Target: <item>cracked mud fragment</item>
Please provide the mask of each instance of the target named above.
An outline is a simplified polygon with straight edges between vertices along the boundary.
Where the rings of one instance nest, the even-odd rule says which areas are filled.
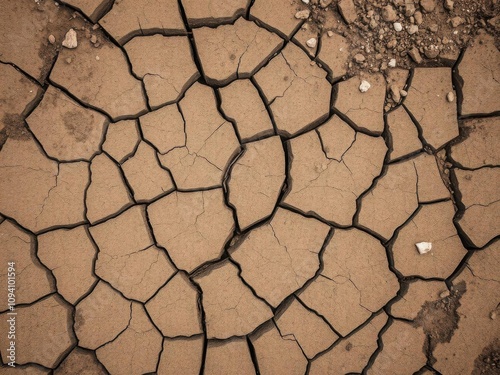
[[[185,90],[195,82],[200,76],[200,75],[194,62],[188,37],[180,36],[167,37],[160,35],[152,35],[154,36],[137,37],[126,44],[125,48],[130,59],[134,73],[143,79],[148,97],[149,104],[152,108],[156,108],[164,104],[176,102],[183,94]],[[170,58],[175,55],[175,59]],[[144,51],[150,51],[145,54]]]
[[[102,146],[103,151],[109,154],[117,163],[121,164],[134,153],[140,141],[140,136],[136,120],[124,120],[116,123],[112,123],[108,125],[105,141]]]
[[[100,250],[95,265],[96,275],[109,282],[113,287],[122,292],[125,297],[144,302],[150,298],[175,272],[175,268],[168,259],[164,250],[156,247],[153,243],[146,219],[145,206],[134,206],[117,217],[90,228],[90,232]]]
[[[338,84],[338,92],[334,107],[344,115],[359,128],[377,135],[381,134],[384,129],[384,123],[383,114],[386,86],[383,75],[379,74],[375,74],[363,78],[370,83],[371,87],[367,92],[361,92],[359,88],[362,79],[356,76]]]
[[[361,373],[366,366],[371,356],[378,347],[377,343],[378,335],[382,328],[386,324],[388,317],[384,312],[376,316],[363,328],[347,338],[341,340],[332,348],[312,361],[309,372],[310,375],[338,374],[357,373]]]
[[[113,0],[64,0],[64,3],[68,4],[78,9],[89,18],[92,22],[96,23],[108,10],[113,4]]]
[[[133,191],[134,198],[136,202],[142,202],[151,200],[174,190],[174,185],[169,173],[161,167],[157,158],[155,150],[145,142],[140,143],[133,157],[129,158],[122,166],[125,176]]]
[[[176,34],[184,34],[186,31],[181,16],[177,0],[122,0],[114,2],[112,9],[98,22],[122,45],[133,37],[138,35],[159,34],[169,35]]]
[[[281,336],[287,340],[295,340],[309,360],[332,345],[338,338],[338,337],[323,319],[311,311],[305,308],[296,298],[292,298],[291,302],[284,311],[275,315],[275,321]]]
[[[45,233],[38,237],[38,248],[37,253],[42,263],[52,271],[57,282],[57,290],[67,301],[73,304],[79,300],[98,280],[94,273],[94,261],[97,251],[88,234],[85,226],[80,226],[73,229],[61,229]]]
[[[44,156],[32,137],[25,140],[18,140],[8,139],[0,152],[0,167],[2,174],[0,181],[0,211],[12,217],[23,226],[35,232],[56,226],[77,224],[84,221],[84,192],[89,180],[88,164],[84,162],[58,164]]]
[[[434,350],[433,355],[437,361],[434,366],[439,371],[443,373],[466,374],[494,374],[498,368],[491,368],[490,372],[481,372],[481,363],[485,367],[485,362],[477,360],[483,351],[496,342],[497,348],[495,353],[498,353],[498,334],[500,330],[500,320],[489,318],[492,312],[499,312],[500,291],[498,270],[500,266],[500,242],[497,241],[485,249],[474,253],[469,260],[465,269],[452,283],[457,286],[465,281],[466,291],[461,298],[457,312],[460,317],[458,321],[458,326],[449,342],[439,343]]]
[[[321,40],[321,49],[318,55],[318,58],[329,72],[333,80],[339,79],[347,73],[350,51],[348,41],[342,36],[336,33],[335,33],[330,37],[323,37]]]
[[[387,149],[382,137],[373,137],[360,133],[356,133],[354,142],[348,147],[346,140],[338,151],[329,149],[322,151],[321,140],[316,132],[312,131],[288,141],[290,146],[293,157],[290,173],[292,184],[291,188],[284,200],[285,204],[296,208],[306,213],[313,212],[324,219],[340,225],[350,226],[356,211],[356,200],[365,190],[369,188],[375,178],[381,173],[383,162]],[[321,138],[330,137],[338,137],[347,140],[353,132],[348,126],[333,128],[348,134],[341,135],[333,132],[328,135],[329,129],[320,130]],[[329,153],[335,155],[342,154],[341,160],[329,159]],[[345,152],[341,152],[345,147],[349,148]]]
[[[54,375],[71,375],[75,374],[84,375],[104,375],[107,373],[104,367],[97,360],[94,353],[90,351],[76,347],[64,360],[56,370],[54,370]]]
[[[193,33],[204,74],[208,83],[212,84],[225,84],[237,78],[247,78],[254,74],[283,44],[283,40],[276,35],[258,26],[254,22],[248,21],[240,17],[233,25],[221,25],[215,29],[207,27],[194,29]]]
[[[477,247],[483,247],[492,239],[500,233],[500,188],[498,182],[500,179],[500,168],[482,168],[474,171],[468,171],[457,169],[454,172],[460,193],[460,199],[465,211],[462,217],[458,220],[458,224],[472,243]]]
[[[421,149],[422,145],[418,137],[418,131],[415,125],[404,108],[401,106],[387,114],[387,118],[388,130],[390,134],[392,142],[392,149],[390,153],[390,159],[393,160],[406,156]]]
[[[45,93],[44,97],[38,106],[26,120],[30,128],[49,156],[62,161],[89,160],[100,150],[100,146],[104,133],[107,120],[104,116],[97,112],[83,107],[55,87],[49,86]]]
[[[76,340],[70,328],[71,314],[71,307],[59,297],[55,294],[31,305],[23,306],[16,306],[16,363],[20,365],[30,363],[37,363],[43,366],[50,368],[57,366],[62,356],[68,352],[72,346],[76,345]],[[0,314],[1,320],[0,328],[3,333],[8,332],[8,325],[7,321],[10,317],[6,313]],[[0,343],[4,349],[9,347],[9,342],[6,334],[0,337]],[[7,358],[7,350],[2,350],[2,363],[10,362]]]
[[[55,291],[53,278],[49,271],[36,259],[35,241],[33,237],[19,228],[8,220],[0,223],[0,253],[5,262],[15,260],[17,272],[16,279],[16,300],[17,304],[24,304],[31,303],[46,295]],[[7,286],[7,266],[0,273],[0,284]],[[4,293],[0,298],[1,310],[7,309],[7,293]]]
[[[215,26],[224,23],[228,23],[245,14],[247,9],[251,2],[250,0],[224,0],[215,2],[210,0],[181,0],[182,4],[186,13],[186,17],[188,22],[191,27],[209,26]]]
[[[186,144],[175,148],[160,157],[161,164],[170,170],[179,189],[201,189],[221,186],[225,170],[233,156],[239,151],[240,146],[232,125],[223,119],[218,111],[213,89],[196,82],[186,93],[179,105],[185,122]]]
[[[453,218],[455,214],[455,210],[451,200],[422,206],[415,216],[403,227],[399,230],[395,241],[392,246],[392,250],[394,261],[394,267],[405,276],[416,275],[426,278],[446,278],[450,276],[467,252],[462,243],[453,224]],[[432,249],[428,254],[420,255],[414,244],[423,241],[432,242]]]
[[[260,374],[265,375],[301,375],[306,372],[307,364],[307,360],[298,344],[295,340],[290,340],[281,336],[273,321],[270,321],[262,326],[256,333],[250,335],[250,339],[255,350],[256,357]]]
[[[110,373],[115,374],[142,374],[156,371],[159,354],[162,348],[162,336],[151,323],[142,305],[136,302],[132,303],[131,318],[128,327],[113,341],[104,345],[96,350],[97,357]]]
[[[439,149],[448,142],[459,135],[457,117],[457,106],[455,101],[451,102],[447,101],[447,93],[454,92],[452,84],[452,73],[450,68],[441,67],[439,68],[416,68],[408,91],[408,95],[405,101],[405,106],[414,117],[422,130],[422,136],[428,144],[435,149]]]
[[[4,367],[2,368],[3,374],[8,375],[15,375],[19,374],[28,375],[49,375],[51,371],[52,370],[46,369],[38,365],[16,365],[16,367]]]
[[[179,374],[188,375],[199,375],[202,364],[203,356],[204,339],[202,335],[194,337],[188,338],[175,338],[177,339],[164,338],[163,345],[163,350],[159,362],[157,373],[161,375],[175,375]]]
[[[244,153],[232,167],[228,184],[228,202],[235,207],[239,226],[242,231],[272,214],[285,179],[285,157],[283,147],[279,137],[272,137],[259,141],[248,143],[244,146]]]
[[[300,292],[299,297],[307,306],[325,317],[337,332],[344,336],[348,334],[368,319],[372,313],[377,311],[396,295],[399,285],[396,276],[390,271],[384,247],[373,237],[357,229],[343,230],[337,229],[334,234],[323,255],[323,269],[317,278],[302,291]]]
[[[279,208],[270,222],[251,231],[243,241],[230,251],[230,255],[242,268],[241,276],[255,291],[257,295],[263,298],[274,307],[278,306],[286,297],[302,287],[309,279],[313,278],[320,266],[319,253],[330,228],[316,219],[308,218],[284,209]]]
[[[317,128],[317,130],[323,150],[327,159],[333,159],[340,162],[345,154],[353,144],[356,138],[356,132],[338,116],[336,114],[324,124]]]
[[[126,57],[119,48],[101,37],[103,43],[99,49],[95,48],[90,41],[85,40],[79,44],[77,49],[62,48],[50,76],[50,80],[59,86],[63,87],[85,104],[101,110],[108,114],[115,121],[128,116],[136,116],[147,111],[146,103],[142,90],[141,82],[135,78],[130,73]]]
[[[419,203],[427,203],[449,198],[450,198],[450,192],[445,185],[439,171],[436,158],[434,155],[430,155],[426,153],[422,153],[413,159],[412,159],[417,175],[417,187]]]
[[[238,268],[228,260],[224,260],[209,267],[194,277],[194,282],[199,285],[202,291],[202,305],[205,313],[206,333],[208,338],[226,339],[235,336],[243,336],[255,330],[260,325],[273,317],[272,311],[263,301],[254,296],[249,287],[245,285],[240,278]]]
[[[224,341],[208,341],[205,363],[204,372],[205,375],[231,375],[236,374],[249,375],[256,374],[254,366],[251,359],[249,347],[245,338],[234,338]]]
[[[458,67],[458,73],[463,81],[462,93],[463,95],[463,100],[461,104],[461,115],[483,114],[496,112],[500,110],[500,105],[498,101],[498,93],[500,89],[500,67],[498,63],[500,59],[500,52],[496,46],[494,38],[486,34],[481,34],[476,37],[471,45],[467,48],[461,61]]]
[[[188,337],[202,333],[201,314],[198,307],[198,292],[195,287],[184,273],[179,272],[163,287],[159,291],[145,306],[152,320],[165,337],[173,338],[179,336]]]
[[[290,43],[254,76],[257,83],[261,89],[273,114],[279,133],[286,136],[292,136],[315,124],[317,124],[326,119],[330,111],[330,98],[332,87],[326,79],[326,72],[315,64],[311,65],[309,57],[296,45]]]
[[[226,116],[235,122],[238,133],[243,141],[250,141],[257,137],[270,135],[274,133],[273,125],[265,106],[257,90],[251,81],[246,79],[242,79],[233,82],[227,86],[220,89],[221,101],[221,108]]]
[[[78,339],[79,346],[93,350],[114,339],[128,326],[131,314],[131,302],[122,297],[119,293],[103,281],[99,281],[91,293],[76,305],[75,310],[74,330]],[[107,321],[106,317],[114,317]]]
[[[225,205],[222,189],[214,189],[205,191],[193,192],[174,192],[148,206],[148,214],[155,237],[159,245],[167,249],[168,253],[177,268],[191,272],[206,262],[218,259],[222,254],[225,244],[234,230],[234,222],[231,210]]]
[[[288,39],[294,34],[303,21],[294,17],[296,11],[295,7],[290,6],[290,0],[278,0],[274,1],[262,0],[255,0],[250,12],[251,18],[255,18],[260,22],[277,32],[284,37]]]
[[[120,172],[119,168],[106,154],[102,153],[93,158],[90,168],[91,174],[91,182],[87,191],[86,199],[87,217],[92,224],[98,221],[108,217],[120,211],[134,202]]]

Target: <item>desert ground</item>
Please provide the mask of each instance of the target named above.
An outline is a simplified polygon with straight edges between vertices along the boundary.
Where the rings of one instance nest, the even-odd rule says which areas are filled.
[[[303,375],[367,374],[372,375],[500,375],[500,4],[495,0],[109,0],[0,0],[0,334],[1,374]]]

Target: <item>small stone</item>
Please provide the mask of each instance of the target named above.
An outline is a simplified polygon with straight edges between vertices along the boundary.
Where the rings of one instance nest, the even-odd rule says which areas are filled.
[[[454,102],[455,98],[454,92],[450,91],[450,93],[449,91],[446,97],[448,102]]]
[[[311,48],[315,48],[317,44],[317,39],[315,38],[310,38],[310,39],[306,41],[307,46]]]
[[[390,91],[394,102],[399,103],[400,99],[401,101],[401,96],[399,87],[396,86],[398,85],[391,85],[390,87]]]
[[[417,25],[410,25],[410,27],[408,28],[408,32],[411,36],[412,35],[418,32],[419,29]]]
[[[365,61],[365,56],[362,54],[359,53],[354,56],[354,58],[355,62],[359,64],[360,64]]]
[[[412,59],[412,60],[418,64],[420,64],[423,60],[418,49],[415,47],[413,47],[408,53],[408,54]]]
[[[101,57],[97,56],[94,58],[98,61],[101,59],[99,58]]]
[[[390,59],[390,60],[388,64],[389,67],[394,68],[396,67],[396,60],[397,59],[394,58]]]
[[[397,17],[397,14],[393,7],[390,5],[386,5],[388,6],[383,7],[382,12],[381,12],[383,20],[388,22],[392,22],[396,21]]]
[[[325,8],[329,6],[332,2],[334,0],[320,0],[320,4],[321,8]]]
[[[490,319],[495,320],[497,316],[497,313],[495,311],[491,311],[493,312],[490,312]]]
[[[96,30],[99,29],[100,25],[99,27],[99,24],[95,24],[92,26],[92,30]]]
[[[462,18],[458,16],[454,17],[450,20],[451,25],[455,28],[459,26],[465,22],[466,21]]]
[[[309,4],[311,2],[308,0],[303,0],[301,1],[305,4]]]
[[[412,16],[415,12],[416,9],[414,4],[412,3],[414,2],[410,2],[410,3],[405,4],[405,15],[408,17]]]
[[[396,21],[393,25],[394,28],[396,32],[398,32],[402,31],[403,28],[401,23],[397,22]]]
[[[436,7],[436,0],[420,0],[420,5],[425,12],[429,13],[433,12]]]
[[[433,24],[429,26],[429,30],[434,33],[438,31],[439,28],[437,24]]]
[[[329,30],[327,33],[328,37],[333,37],[334,33],[333,31]]]
[[[96,35],[92,35],[90,38],[90,42],[93,44],[97,43],[97,37]]]
[[[418,25],[422,24],[423,20],[423,16],[421,12],[420,11],[416,11],[414,15],[414,19],[416,24]]]
[[[397,40],[395,39],[390,40],[387,44],[387,48],[392,49],[396,47],[397,45]]]
[[[453,10],[454,5],[454,1],[450,0],[445,0],[444,5],[445,9],[449,10],[449,11]]]
[[[65,62],[68,64],[70,64],[72,61],[73,60],[69,57],[65,59]]]
[[[401,91],[400,89],[400,93],[402,97],[406,97],[408,94],[408,92],[407,91],[402,89]]]
[[[432,59],[436,58],[439,54],[439,48],[436,46],[432,45],[425,49],[425,56],[430,59]]]
[[[450,294],[449,290],[445,290],[439,294],[439,297],[442,299],[447,297],[451,295]]]
[[[354,3],[353,0],[340,0],[338,4],[338,8],[340,13],[347,24],[350,24],[354,22],[357,18],[356,8]]]
[[[370,88],[371,87],[370,83],[363,79],[359,87],[359,91],[363,93],[367,92]]]
[[[48,40],[50,44],[55,44],[56,40],[54,36],[55,35],[50,34],[52,35],[49,35]]]
[[[61,45],[69,49],[73,49],[77,47],[78,43],[77,42],[77,35],[75,30],[74,29],[70,29],[66,34],[64,39]]]
[[[295,18],[298,19],[305,19],[309,18],[310,14],[310,10],[308,9],[304,9],[306,10],[299,11],[295,14]]]
[[[422,255],[428,253],[432,248],[432,243],[428,242],[418,242],[420,243],[416,243],[416,248],[417,246],[418,252]]]

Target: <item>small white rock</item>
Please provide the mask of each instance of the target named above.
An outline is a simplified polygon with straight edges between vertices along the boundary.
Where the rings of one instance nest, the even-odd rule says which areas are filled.
[[[490,319],[495,320],[497,318],[497,314],[496,311],[492,311],[491,313],[490,311]]]
[[[396,60],[397,59],[394,58],[390,59],[390,60],[388,64],[389,67],[394,68],[396,67]]]
[[[94,58],[98,61],[101,59],[99,58],[101,57],[97,56]]]
[[[315,38],[310,38],[310,39],[306,41],[306,43],[308,47],[312,48],[316,47],[317,43],[317,39]]]
[[[50,36],[49,34],[48,40],[50,44],[55,44],[56,40],[55,36],[51,34]]]
[[[432,243],[428,242],[420,242],[415,244],[418,250],[421,255],[429,252],[432,248]]]
[[[371,86],[369,82],[363,79],[359,87],[360,92],[365,93],[363,92],[367,92],[370,88]]]
[[[295,17],[297,19],[307,19],[310,15],[310,10],[308,9],[307,9],[300,11],[296,12]]]
[[[451,295],[450,294],[449,290],[445,290],[439,294],[439,297],[442,299],[447,297]]]
[[[327,33],[328,37],[333,37],[334,33],[333,31],[329,30]]]
[[[303,0],[301,1],[305,4],[309,4],[310,2],[310,0]]]
[[[78,44],[77,41],[77,35],[75,30],[74,29],[70,29],[66,34],[64,39],[61,45],[67,48],[72,49],[76,48]]]
[[[448,102],[450,102],[450,103],[454,101],[455,100],[455,96],[453,92],[448,92],[447,96],[446,97]]]
[[[397,22],[396,21],[393,25],[394,28],[396,32],[398,32],[402,31],[403,28],[401,23]]]
[[[417,25],[410,25],[408,29],[408,33],[411,35],[412,35],[418,32],[419,29]]]

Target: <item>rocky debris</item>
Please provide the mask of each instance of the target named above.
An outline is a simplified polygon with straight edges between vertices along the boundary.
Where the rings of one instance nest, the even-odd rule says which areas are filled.
[[[445,185],[441,177],[437,161],[435,156],[424,153],[420,153],[416,158],[412,159],[415,167],[418,178],[418,182],[417,186],[418,192],[418,199],[419,203],[429,203],[450,198],[450,192]]]
[[[75,374],[88,375],[93,374],[98,375],[102,375],[106,374],[106,371],[102,364],[96,359],[95,353],[78,347],[75,347],[71,352],[54,371],[54,375],[68,375]]]
[[[85,189],[89,181],[88,164],[84,162],[58,164],[45,157],[33,139],[30,137],[24,140],[18,140],[8,139],[0,152],[0,167],[2,171],[2,177],[0,181],[0,212],[13,218],[24,227],[34,232],[62,225],[70,225],[82,223],[84,219],[84,201]]]
[[[382,138],[368,136],[361,133],[356,133],[354,142],[343,154],[341,160],[330,159],[321,148],[321,140],[316,132],[309,132],[289,141],[291,152],[293,156],[290,172],[292,185],[284,200],[285,204],[296,208],[304,212],[313,212],[327,220],[343,226],[350,226],[356,210],[356,200],[364,191],[370,187],[374,179],[381,173],[383,161],[387,148]],[[321,133],[322,139],[327,130]],[[336,133],[329,136],[336,137]],[[348,133],[352,131],[346,128]]]
[[[404,223],[413,213],[418,208],[417,191],[417,174],[412,160],[400,163],[389,165],[384,175],[378,179],[375,185],[368,194],[361,199],[358,220],[359,225],[376,233],[386,240],[390,239],[393,235],[395,230]]]
[[[336,345],[325,353],[312,360],[309,371],[310,375],[338,374],[345,373],[360,373],[366,366],[371,356],[378,347],[377,343],[378,335],[381,330],[386,323],[388,318],[386,314],[382,312],[369,321],[367,325],[347,338],[342,340]]]
[[[432,243],[430,242],[419,242],[415,244],[419,253],[420,254],[422,255],[427,253],[431,251],[432,249]]]
[[[110,373],[142,373],[155,372],[160,352],[161,352],[163,339],[161,335],[153,325],[149,319],[142,305],[138,303],[132,303],[131,316],[130,322],[128,326],[115,340],[104,345],[96,350],[97,357]],[[141,351],[136,349],[141,347]]]
[[[152,320],[164,336],[172,338],[180,336],[184,336],[188,337],[203,333],[202,329],[201,316],[198,304],[199,295],[197,290],[184,273],[178,272],[159,291],[145,306]]]
[[[264,65],[272,55],[278,51],[283,44],[283,40],[276,35],[258,26],[254,22],[248,21],[240,17],[233,25],[222,25],[216,28],[205,27],[194,29],[193,34],[205,78],[209,84],[224,85],[237,78],[248,78]]]
[[[265,106],[256,88],[253,84],[251,80],[245,79],[234,81],[229,85],[219,89],[221,100],[221,109],[227,117],[234,121],[237,130],[240,137],[243,142],[251,141],[258,137],[270,135],[274,133],[273,125]]]
[[[303,306],[295,297],[291,301],[285,309],[276,315],[275,321],[281,336],[289,340],[295,340],[300,346],[307,358],[311,359],[332,345],[338,338],[338,337],[323,319]]]
[[[106,154],[102,153],[94,157],[90,166],[91,180],[89,187],[88,187],[85,201],[87,209],[86,215],[91,224],[93,224],[109,217],[121,211],[134,203],[119,168]]]
[[[317,128],[317,132],[319,136],[322,147],[326,157],[341,162],[344,155],[347,152],[354,142],[356,138],[356,132],[339,117],[335,115],[324,124]]]
[[[295,13],[295,18],[305,20],[309,18],[310,14],[310,10],[309,9],[305,9],[300,11],[299,11]]]
[[[212,190],[193,192],[174,192],[148,206],[148,216],[158,244],[168,250],[169,255],[177,268],[191,272],[206,262],[214,260],[221,256],[226,243],[234,229],[234,223],[231,210],[225,205],[222,189],[212,189]]]
[[[366,59],[364,55],[360,53],[359,53],[354,56],[354,61],[357,63],[361,63],[365,61]],[[366,82],[365,80],[364,82]]]
[[[56,43],[56,39],[54,35],[50,34],[52,35],[49,35],[48,39],[49,43],[53,45],[54,44]]]
[[[430,13],[434,11],[435,10],[437,1],[435,0],[420,0],[420,5],[424,12]]]
[[[301,49],[290,42],[271,62],[254,76],[257,83],[264,95],[273,115],[279,133],[285,136],[292,136],[326,119],[329,113],[330,105],[331,86],[326,79],[326,72],[315,64],[311,65],[309,58]]]
[[[161,154],[165,154],[177,147],[181,147],[186,145],[186,135],[184,131],[184,120],[176,104],[172,104],[161,108],[140,117],[140,126],[144,139],[151,143],[159,152]]]
[[[356,7],[353,1],[354,0],[340,0],[338,3],[338,9],[343,18],[347,24],[350,24],[354,22],[357,18]]]
[[[97,251],[85,227],[79,226],[73,229],[61,229],[48,232],[37,237],[38,245],[37,254],[42,263],[52,271],[57,283],[57,290],[69,303],[74,304],[91,289],[98,279],[94,274],[94,261]]]
[[[315,38],[311,38],[307,40],[306,43],[309,48],[315,48],[317,44],[317,39]]]
[[[412,49],[408,51],[408,54],[415,63],[420,64],[424,61],[423,60],[418,49],[415,47],[412,48]]]
[[[350,50],[347,39],[336,33],[331,32],[327,38],[322,38],[321,43],[321,49],[318,55],[318,59],[321,63],[323,67],[327,69],[333,80],[336,80],[347,74]]]
[[[150,201],[162,195],[164,195],[174,190],[174,185],[169,173],[161,167],[154,149],[145,142],[140,142],[134,156],[130,158],[121,165],[126,178],[133,192],[135,202],[143,202]]]
[[[500,186],[494,181],[499,181],[500,177],[500,168],[483,168],[470,171],[457,169],[453,171],[457,181],[461,204],[464,208],[463,216],[459,218],[458,224],[472,244],[477,247],[482,247],[499,234],[500,212]]]
[[[456,103],[449,103],[446,99],[446,95],[453,90],[451,79],[451,68],[419,68],[415,69],[414,74],[405,104],[406,107],[414,117],[422,130],[422,136],[433,148],[438,149],[451,140],[459,135],[458,130]]]
[[[75,309],[74,330],[78,338],[79,346],[93,350],[114,339],[128,326],[131,315],[131,302],[122,297],[123,296],[103,281],[99,281],[91,293],[76,305]],[[104,318],[113,316],[113,319],[108,320]]]
[[[397,32],[401,32],[403,29],[402,24],[399,22],[395,22],[393,25],[395,31]]]
[[[104,116],[95,111],[82,107],[63,92],[50,85],[44,95],[43,99],[27,119],[30,129],[42,145],[48,155],[61,161],[89,160],[99,151],[108,120]]]
[[[451,201],[446,201],[422,206],[415,216],[398,232],[396,239],[392,246],[392,252],[394,260],[394,266],[403,276],[417,275],[424,278],[446,278],[450,276],[467,252],[463,246],[453,224],[453,218],[455,214],[455,210]],[[432,249],[428,254],[420,255],[415,245],[419,242],[432,242]]]
[[[306,282],[314,277],[320,266],[319,253],[328,234],[329,230],[328,226],[315,219],[307,218],[284,209],[279,208],[269,224],[253,229],[243,241],[229,251],[232,259],[240,265],[242,278],[250,285],[258,296],[264,299],[275,308],[288,296],[304,286]]]
[[[386,89],[384,78],[381,74],[367,76],[363,79],[355,77],[339,83],[337,97],[334,106],[339,111],[351,121],[359,128],[378,135],[382,133],[384,126],[383,114],[385,93]],[[363,84],[363,80],[368,82],[370,86]]]
[[[362,80],[360,85],[359,87],[359,91],[363,93],[367,92],[371,87],[371,85],[368,81],[364,80]]]
[[[226,339],[235,336],[247,335],[273,316],[271,309],[261,300],[254,296],[250,288],[243,283],[239,276],[238,268],[230,261],[226,259],[209,267],[199,274],[195,276],[193,281],[202,289],[202,304],[205,315],[206,333],[208,339]]]
[[[366,373],[372,375],[414,373],[421,369],[427,363],[427,359],[423,349],[426,338],[422,328],[413,326],[406,322],[397,320],[393,320],[390,326],[382,335],[383,350],[378,353],[373,363]]]
[[[500,59],[500,52],[496,46],[494,38],[486,34],[481,34],[474,40],[472,45],[467,48],[458,67],[458,72],[463,81],[462,91],[463,97],[461,105],[461,115],[482,114],[491,113],[500,110],[500,108],[497,98],[497,94],[500,89],[500,68],[498,62]]]
[[[251,3],[250,0],[219,1],[215,3],[209,0],[182,0],[182,4],[186,14],[187,21],[191,27],[209,26],[213,26],[230,23],[240,17],[245,15],[248,7]]]
[[[249,375],[256,374],[247,341],[245,338],[234,338],[224,341],[217,341],[209,340],[207,345],[204,370],[204,374],[208,375],[231,374],[247,374]]]
[[[65,49],[61,50],[49,78],[58,86],[62,86],[84,103],[107,113],[115,121],[128,116],[136,116],[146,111],[146,102],[142,90],[141,82],[130,74],[126,57],[122,51],[117,47],[103,39],[103,42],[99,49],[99,61],[95,57],[96,53],[95,48],[90,42],[82,42],[78,49]],[[71,63],[67,63],[68,58]],[[117,96],[117,92],[122,93]]]
[[[500,147],[499,143],[500,137],[500,121],[498,117],[490,117],[492,118],[474,119],[466,120],[460,124],[467,137],[460,142],[455,144],[451,148],[451,159],[461,167],[473,169],[480,168],[484,166],[500,166],[500,155],[497,151]]]
[[[446,298],[446,295],[441,296],[442,291],[444,290],[448,291],[445,283],[441,281],[430,281],[414,280],[408,284],[406,289],[401,299],[391,305],[390,310],[392,316],[403,319],[412,320],[416,319],[423,306],[426,302],[433,302],[438,300],[441,298]]]
[[[64,2],[78,9],[89,18],[92,22],[96,22],[114,5],[119,6],[119,4],[113,4],[113,0],[65,0]]]
[[[0,225],[0,252],[6,264],[0,274],[0,281],[7,290],[8,280],[8,269],[7,262],[11,261],[15,261],[15,267],[18,271],[15,282],[16,294],[16,304],[26,304],[31,303],[55,291],[55,284],[52,276],[48,270],[40,263],[36,256],[35,241],[33,237],[6,219]],[[7,309],[8,305],[8,293],[4,293],[0,298],[0,303],[3,309]]]
[[[387,118],[388,130],[390,134],[392,142],[392,149],[389,155],[391,161],[411,154],[420,150],[422,146],[418,136],[418,130],[405,109],[401,106],[387,114]]]
[[[186,93],[180,104],[180,108],[185,124],[186,141],[184,146],[175,148],[160,157],[161,164],[170,170],[179,189],[201,189],[221,186],[225,171],[230,161],[239,150],[240,146],[232,125],[223,119],[218,111],[215,95],[212,88],[196,82]]]
[[[135,36],[139,35],[160,34],[168,35],[186,33],[180,12],[178,2],[170,0],[166,1],[156,0],[151,1],[145,0],[122,0],[118,2],[114,2],[112,9],[99,21],[100,25],[106,29],[113,37],[116,41],[122,45]]]
[[[281,336],[281,335],[272,320],[258,329],[257,332],[249,336],[253,347],[259,368],[261,374],[277,374],[282,373],[290,375],[303,375],[306,371],[307,365],[307,361],[298,343],[294,340],[290,340]]]
[[[228,202],[235,208],[240,230],[244,230],[271,215],[275,207],[285,179],[285,157],[283,147],[279,137],[275,136],[258,141],[244,144],[244,152],[232,167],[227,185],[229,193]]]
[[[343,336],[347,335],[369,318],[372,312],[376,312],[397,294],[399,286],[396,276],[389,269],[384,247],[373,237],[357,229],[343,230],[338,228],[323,253],[323,269],[317,278],[299,294],[299,298],[309,307],[320,314]]]
[[[446,97],[448,101],[449,102],[453,102],[455,100],[455,96],[454,92],[449,92]]]
[[[498,353],[498,320],[490,320],[490,311],[496,310],[500,295],[498,285],[498,270],[500,266],[499,258],[500,242],[497,241],[485,249],[474,253],[461,274],[453,281],[454,289],[465,282],[466,291],[462,296],[456,312],[459,317],[457,328],[448,342],[438,343],[433,353],[436,360],[434,366],[439,372],[464,373],[480,373],[481,368],[487,368],[488,364],[487,358],[493,353]],[[491,356],[489,366],[496,362],[491,363]],[[493,345],[496,341],[496,349]]]
[[[75,30],[73,29],[69,29],[69,30],[66,34],[64,39],[62,42],[62,46],[68,48],[68,49],[72,49],[77,48],[78,44],[77,39],[77,34]]]
[[[71,307],[55,294],[29,305],[16,306],[16,348],[15,363],[21,365],[29,363],[36,363],[49,368],[53,368],[57,366],[65,354],[76,344],[76,340],[68,322],[71,320]],[[0,314],[1,319],[0,328],[3,333],[9,332],[9,318],[8,311]],[[5,333],[0,339],[0,344],[5,348],[9,348],[10,341]],[[6,349],[1,352],[3,364],[10,362],[7,358],[8,353]]]
[[[175,338],[177,339],[164,338],[163,345],[163,349],[161,354],[157,371],[158,374],[170,375],[183,374],[199,374],[202,364],[203,356],[204,339],[202,335],[189,338]]]
[[[102,146],[103,151],[110,155],[118,164],[120,164],[133,155],[140,141],[140,135],[136,120],[125,120],[114,123],[109,123],[106,134],[105,141]]]
[[[303,21],[299,19],[295,18],[296,9],[290,5],[290,0],[279,0],[270,2],[266,0],[255,0],[255,1],[250,10],[250,19],[257,19],[257,23],[261,23],[271,28],[275,32],[286,39],[290,39],[292,36],[298,29]]]
[[[193,56],[188,38],[183,36],[175,36],[167,37],[160,35],[154,35],[152,36],[136,37],[125,45],[125,49],[132,65],[133,70],[136,75],[142,78],[147,94],[149,104],[154,109],[166,104],[172,103],[178,100],[184,93],[200,76],[193,59]],[[148,54],[143,52],[148,50]],[[175,59],[170,58],[175,55]]]
[[[387,22],[392,22],[396,21],[398,17],[396,12],[392,5],[386,5],[386,6],[382,8],[381,15],[383,20]]]
[[[105,222],[91,227],[90,232],[99,249],[98,255],[95,266],[96,275],[108,282],[115,288],[123,293],[125,297],[143,302],[147,300],[175,273],[175,269],[168,259],[163,249],[160,249],[153,245],[153,241],[149,230],[144,206],[134,206],[116,217]]]

